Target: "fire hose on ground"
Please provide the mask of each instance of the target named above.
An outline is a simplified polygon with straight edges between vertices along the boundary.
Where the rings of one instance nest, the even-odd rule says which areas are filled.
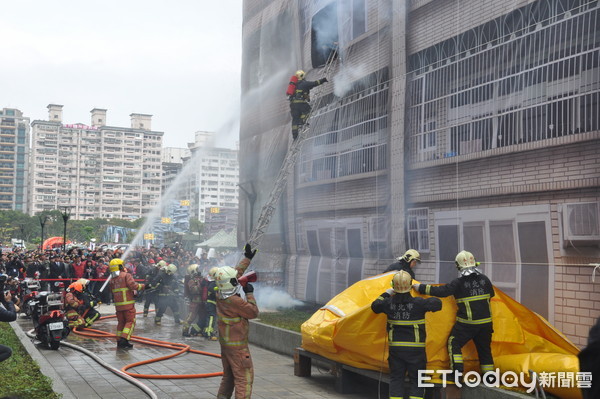
[[[153,359],[149,359],[133,363],[126,365],[120,369],[115,368],[90,351],[80,346],[63,341],[62,340],[61,344],[81,352],[89,356],[99,364],[115,374],[138,387],[153,399],[158,398],[154,392],[147,386],[139,381],[138,378],[149,379],[180,379],[209,378],[223,375],[222,371],[217,372],[197,374],[165,375],[142,374],[126,371],[129,369],[151,363],[169,359],[188,352],[219,358],[222,357],[218,354],[192,349],[189,345],[164,341],[133,335],[130,340],[142,344],[157,346],[177,350],[175,353]],[[78,335],[91,338],[116,338],[115,334],[100,330],[94,329],[86,328],[82,330],[75,329],[72,332]],[[30,338],[34,338],[33,329],[26,333]],[[101,317],[100,320],[117,317],[115,315]]]

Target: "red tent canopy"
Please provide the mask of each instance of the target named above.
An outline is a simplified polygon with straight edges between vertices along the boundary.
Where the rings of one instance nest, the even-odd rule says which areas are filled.
[[[42,246],[42,250],[57,248],[57,247],[61,247],[63,244],[63,237],[55,236],[57,237],[51,237],[45,240]],[[71,241],[67,241],[67,245],[71,243]]]

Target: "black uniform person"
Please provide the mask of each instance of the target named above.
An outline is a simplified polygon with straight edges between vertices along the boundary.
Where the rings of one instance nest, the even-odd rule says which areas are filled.
[[[424,395],[424,389],[418,386],[418,371],[426,368],[427,361],[425,347],[426,340],[425,315],[426,311],[439,311],[442,307],[441,299],[435,298],[428,298],[414,297],[410,294],[412,279],[409,273],[403,270],[395,273],[392,279],[392,287],[382,294],[370,305],[374,313],[385,313],[387,317],[387,322],[389,353],[388,361],[390,373],[389,398],[401,398],[422,399]],[[409,389],[404,389],[404,380],[407,373],[410,383]]]
[[[384,273],[395,270],[399,271],[403,270],[409,273],[414,280],[416,275],[412,269],[416,266],[416,264],[421,262],[421,260],[419,252],[413,249],[408,249],[402,256],[397,258],[396,261],[388,266]]]
[[[493,359],[491,349],[491,341],[493,329],[490,301],[495,294],[491,281],[475,267],[478,265],[472,253],[464,250],[457,254],[455,260],[460,276],[447,284],[439,286],[434,286],[423,284],[415,284],[414,288],[420,293],[440,297],[454,296],[458,307],[456,321],[450,333],[448,344],[450,364],[456,375],[464,372],[462,348],[468,341],[473,340],[478,353],[481,371],[485,373],[494,369]]]
[[[0,306],[0,322],[10,322],[15,321],[17,317],[17,313],[19,310],[18,306],[13,303],[12,298],[10,292],[6,292],[6,294],[3,289],[0,292],[2,298],[1,302],[4,307]],[[12,354],[12,349],[9,347],[4,345],[0,345],[0,362],[1,362],[9,358]],[[3,285],[6,280],[6,275],[0,276],[4,280],[1,284]]]
[[[305,72],[299,69],[295,74],[298,79],[294,93],[289,96],[292,121],[292,135],[294,140],[297,138],[300,127],[305,124],[311,109],[309,102],[310,98],[309,94],[311,89],[328,81],[327,78],[322,78],[316,81],[310,81],[304,80]]]

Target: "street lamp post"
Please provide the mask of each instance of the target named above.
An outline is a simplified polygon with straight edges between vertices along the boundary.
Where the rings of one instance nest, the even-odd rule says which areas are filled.
[[[46,223],[48,219],[48,215],[44,215],[43,218],[40,214],[40,216],[38,216],[41,228],[41,238],[40,249],[43,250],[44,234],[44,228]]]
[[[64,206],[62,211],[61,214],[64,224],[63,243],[63,253],[66,253],[66,247],[67,227],[67,223],[70,217],[70,207]]]

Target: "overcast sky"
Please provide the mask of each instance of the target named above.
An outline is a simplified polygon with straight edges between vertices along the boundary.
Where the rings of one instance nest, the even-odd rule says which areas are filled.
[[[242,0],[184,0],[170,1],[148,0],[108,0],[100,1],[64,0],[53,2],[41,0],[3,1],[0,13],[0,51],[2,58],[0,65],[0,108],[9,107],[19,109],[32,120],[48,120],[47,104],[63,104],[63,123],[81,123],[89,125],[93,108],[107,108],[107,125],[130,128],[130,113],[152,114],[152,130],[164,132],[163,147],[185,147],[194,140],[194,131],[219,131],[218,145],[233,147],[237,137],[240,89],[242,10]]]

